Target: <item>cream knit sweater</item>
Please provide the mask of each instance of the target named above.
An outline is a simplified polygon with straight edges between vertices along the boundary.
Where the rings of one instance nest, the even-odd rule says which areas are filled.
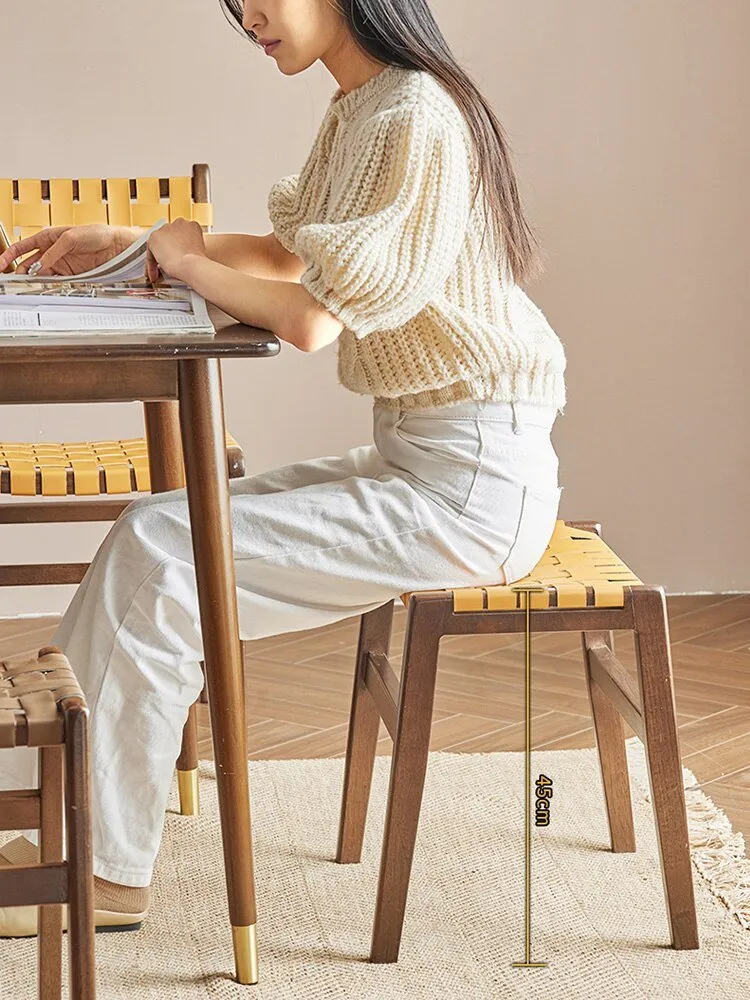
[[[477,168],[467,124],[452,97],[430,73],[390,65],[347,94],[336,89],[302,171],[278,180],[268,195],[268,211],[277,239],[307,265],[300,283],[345,325],[338,341],[338,378],[344,386],[391,409],[415,409],[445,405],[461,400],[528,401],[555,405],[561,413],[566,401],[564,347],[538,307],[509,276],[504,255],[494,249],[489,226],[480,252],[483,233],[482,188],[472,210],[471,194]]]

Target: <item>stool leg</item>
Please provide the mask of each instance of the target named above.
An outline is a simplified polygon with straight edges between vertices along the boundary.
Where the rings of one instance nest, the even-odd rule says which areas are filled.
[[[612,852],[634,852],[636,849],[629,776],[625,743],[623,720],[615,706],[596,683],[591,674],[589,651],[591,645],[600,642],[614,650],[614,636],[611,630],[582,632],[582,638],[585,672],[598,753],[601,777],[605,798],[610,834]]]
[[[88,709],[78,702],[65,709],[66,752],[66,809],[68,874],[69,888],[68,937],[71,1000],[95,1000],[94,912],[92,854],[90,769],[88,751]]]
[[[184,816],[195,816],[199,814],[198,751],[197,747],[198,737],[197,725],[198,721],[197,706],[199,701],[190,706],[187,720],[183,730],[181,750],[176,764],[180,807],[180,813]]]
[[[647,765],[660,854],[660,861],[672,942],[675,949],[690,949],[699,947],[688,830],[681,760],[676,720],[667,610],[663,588],[657,587],[634,591],[634,611],[635,643],[645,735]]]
[[[428,760],[440,634],[438,623],[443,620],[437,605],[428,603],[421,606],[412,599],[405,639],[397,727],[391,768],[387,810],[370,957],[370,962],[397,962]]]
[[[387,655],[389,651],[393,620],[394,600],[361,616],[356,666],[350,715],[336,861],[340,863],[356,863],[360,861],[380,723],[380,714],[366,687],[367,653],[381,652]]]
[[[55,863],[63,861],[63,749],[60,745],[39,748],[39,777],[41,818],[40,823],[40,863]],[[63,908],[61,904],[39,906],[38,968],[39,1000],[60,1000],[62,987],[62,928]]]

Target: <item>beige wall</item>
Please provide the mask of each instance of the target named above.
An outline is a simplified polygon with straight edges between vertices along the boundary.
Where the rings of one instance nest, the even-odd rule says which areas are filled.
[[[569,404],[553,431],[564,489],[561,516],[598,518],[610,540],[641,577],[673,592],[748,591],[750,432],[747,399],[748,356],[749,76],[745,50],[750,24],[747,0],[667,0],[604,4],[599,0],[547,0],[534,4],[433,0],[433,9],[457,56],[487,95],[509,133],[527,211],[548,252],[548,274],[528,289],[567,345]],[[3,11],[3,176],[183,174],[194,160],[211,163],[217,231],[268,232],[266,194],[274,179],[300,168],[335,84],[322,64],[293,79],[230,30],[214,0],[128,0],[128,4],[77,0],[74,6],[43,0],[32,5],[6,4]],[[285,345],[276,360],[223,363],[228,426],[246,448],[250,473],[318,454],[332,454],[371,440],[371,401],[337,385],[335,345],[308,356]],[[140,404],[2,408],[0,438],[54,440],[141,434]],[[3,528],[3,562],[89,559],[107,528],[94,526]],[[64,609],[74,587],[2,592],[0,614]]]

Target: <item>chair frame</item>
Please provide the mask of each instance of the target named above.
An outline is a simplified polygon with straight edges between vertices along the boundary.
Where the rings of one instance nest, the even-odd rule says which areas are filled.
[[[152,494],[182,488],[185,484],[184,468],[177,401],[145,401],[143,407]],[[88,521],[115,521],[132,500],[96,497],[91,499],[80,497],[74,500],[28,500],[0,503],[0,524],[54,523]],[[80,584],[90,563],[0,564],[0,587]],[[181,815],[197,815],[199,811],[198,783],[197,708],[192,706],[184,728],[182,745],[177,765]],[[192,164],[191,197],[195,204],[208,206],[204,213],[207,223],[201,226],[204,232],[212,232],[210,174],[208,163]],[[233,479],[245,475],[245,463],[241,449],[227,446],[228,476]],[[150,179],[129,179],[130,195],[135,199],[141,185],[152,198],[157,192]],[[158,178],[158,195],[163,198],[168,197],[175,178]],[[10,492],[9,477],[0,473],[0,492]],[[40,182],[42,198],[50,198],[50,180]],[[102,204],[106,209],[107,180],[101,179]],[[153,456],[171,456],[168,465],[162,466]],[[78,198],[80,181],[74,179],[72,186],[73,196]],[[19,182],[13,180],[13,195],[19,195]],[[68,491],[73,493],[72,476],[68,484]]]
[[[63,719],[64,744],[39,747],[39,788],[0,792],[0,830],[40,829],[40,864],[0,869],[0,899],[3,905],[40,905],[38,944],[38,1000],[60,1000],[62,987],[62,904],[68,903],[68,949],[71,1000],[95,1000],[94,909],[91,834],[91,798],[88,743],[88,708],[80,696],[60,699],[58,710]],[[16,746],[26,746],[28,733],[25,719],[21,718],[16,727]],[[68,846],[68,861],[63,860],[63,802]],[[38,651],[40,657],[49,652],[62,652],[57,646],[45,646]]]
[[[336,862],[358,863],[361,855],[380,721],[384,722],[394,744],[370,957],[370,962],[396,962],[398,957],[428,758],[440,639],[446,635],[526,632],[526,610],[455,612],[451,590],[410,593],[400,682],[388,661],[394,600],[361,616],[349,727]],[[645,745],[671,943],[676,950],[699,947],[688,829],[676,716],[666,601],[662,586],[625,585],[623,607],[537,608],[530,611],[533,631],[581,631],[585,675],[593,719],[613,853],[636,851],[623,723],[624,718]],[[625,669],[615,655],[613,629],[634,631],[639,691],[635,690]],[[564,521],[566,525],[602,534],[600,523],[590,521]]]

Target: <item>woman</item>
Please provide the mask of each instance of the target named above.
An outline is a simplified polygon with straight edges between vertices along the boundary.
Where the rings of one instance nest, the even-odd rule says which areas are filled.
[[[509,152],[499,122],[464,71],[457,65],[424,0],[266,0],[222,0],[226,15],[291,76],[321,59],[338,83],[303,169],[275,183],[267,202],[274,231],[265,237],[202,233],[198,224],[178,219],[150,236],[148,270],[182,279],[233,317],[270,331],[302,351],[314,351],[338,338],[339,381],[356,393],[373,396],[374,443],[230,482],[241,636],[247,640],[320,626],[372,610],[406,591],[518,581],[534,567],[549,541],[559,505],[558,462],[549,434],[565,403],[564,347],[519,283],[539,272],[538,249],[521,210]],[[186,494],[179,490],[137,499],[122,513],[105,539],[52,639],[75,665],[91,707],[97,924],[136,926],[145,915],[167,798],[188,709],[200,693],[202,648]],[[43,273],[75,273],[109,258],[132,238],[132,231],[92,226],[41,232],[0,257],[0,272],[18,255],[36,249],[17,269],[22,273],[37,260]],[[36,933],[36,909],[20,908],[0,914],[0,934]],[[0,757],[0,785],[29,786],[32,762]],[[21,837],[4,849],[5,863],[24,863],[36,848]]]

